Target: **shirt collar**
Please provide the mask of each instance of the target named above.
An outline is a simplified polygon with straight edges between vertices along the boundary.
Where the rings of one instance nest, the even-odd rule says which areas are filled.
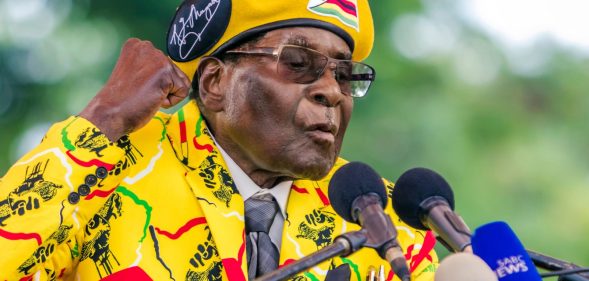
[[[259,192],[262,193],[269,193],[273,195],[279,206],[282,215],[286,219],[286,206],[289,194],[293,181],[284,181],[271,188],[265,189],[258,186],[234,161],[223,149],[219,144],[215,142],[224,160],[238,190],[244,201]]]

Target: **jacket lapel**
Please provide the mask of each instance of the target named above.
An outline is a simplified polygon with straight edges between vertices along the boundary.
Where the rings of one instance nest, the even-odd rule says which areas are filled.
[[[176,113],[169,125],[171,129],[169,135],[178,159],[187,167],[186,179],[204,214],[223,264],[228,280],[233,281],[246,280],[247,272],[247,262],[245,256],[245,232],[243,199],[239,194],[223,159],[217,148],[195,103],[191,102]]]
[[[243,200],[236,191],[230,176],[228,181],[222,179],[229,172],[218,164],[211,164],[190,172],[187,174],[186,178],[191,187],[196,197],[205,216],[220,256],[223,262],[228,279],[232,281],[237,280],[245,280],[247,269],[247,264],[245,256],[245,233]],[[213,179],[203,177],[202,173],[212,175]]]
[[[331,244],[334,238],[339,234],[357,229],[354,225],[347,223],[339,217],[331,207],[327,194],[328,186],[332,173],[345,162],[340,159],[330,173],[323,179],[318,181],[298,180],[293,183],[289,197],[287,209],[287,217],[283,231],[280,264],[282,266],[309,255]],[[334,268],[335,264],[326,262],[308,270],[308,271],[301,274],[309,280],[324,280],[329,270]]]
[[[308,181],[295,181],[291,189],[287,211],[287,217],[283,231],[280,264],[284,265],[309,255],[330,244],[334,237],[335,230],[341,228],[341,220],[337,220],[335,212],[332,210],[326,195],[328,194],[319,186],[318,182]],[[330,267],[329,263],[313,267],[303,274],[310,280],[324,280]]]

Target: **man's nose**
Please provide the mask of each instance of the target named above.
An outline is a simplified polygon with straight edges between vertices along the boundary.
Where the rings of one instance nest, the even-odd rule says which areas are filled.
[[[317,81],[313,82],[312,89],[310,96],[313,101],[327,107],[334,107],[340,104],[345,97],[341,90],[340,86],[337,80],[336,71],[337,66],[335,62],[330,62],[326,67],[324,71],[318,79]]]

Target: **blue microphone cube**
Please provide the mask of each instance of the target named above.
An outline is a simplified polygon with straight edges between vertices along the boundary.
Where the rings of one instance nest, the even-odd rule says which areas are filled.
[[[511,228],[504,222],[493,222],[484,225],[476,229],[472,237],[471,241],[474,254],[483,259],[495,273],[500,281],[540,281],[541,278],[536,268],[530,258],[527,252]]]

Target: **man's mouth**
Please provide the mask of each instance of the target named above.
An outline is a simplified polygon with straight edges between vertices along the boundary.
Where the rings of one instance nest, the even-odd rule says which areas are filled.
[[[318,123],[310,126],[306,128],[307,135],[316,142],[320,143],[329,144],[333,144],[335,141],[335,136],[337,132],[337,128],[335,125],[328,123]]]

